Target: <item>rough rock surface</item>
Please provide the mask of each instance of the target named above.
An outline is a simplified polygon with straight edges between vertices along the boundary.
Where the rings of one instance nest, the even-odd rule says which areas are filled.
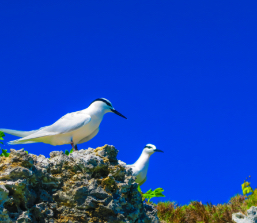
[[[35,223],[33,222],[51,223],[68,222],[66,223],[95,222],[130,223],[134,222],[141,223],[155,223],[159,222],[156,209],[152,206],[142,202],[140,194],[137,189],[137,185],[134,181],[131,170],[121,163],[116,158],[118,151],[112,146],[105,145],[104,147],[76,151],[67,156],[63,152],[55,151],[50,153],[50,159],[42,155],[37,156],[32,154],[27,154],[23,149],[17,151],[11,148],[10,157],[0,157],[0,222]]]
[[[247,211],[247,216],[239,212],[237,213],[232,214],[232,220],[233,220],[237,223],[257,223],[257,207],[253,206],[248,210]]]

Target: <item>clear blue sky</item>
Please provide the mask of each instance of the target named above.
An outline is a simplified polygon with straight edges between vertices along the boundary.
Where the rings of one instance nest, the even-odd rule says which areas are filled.
[[[99,134],[92,140],[79,146],[79,148],[96,147],[106,144],[114,145],[119,151],[118,158],[127,163],[135,162],[147,142],[166,152],[155,154],[151,157],[147,182],[142,186],[143,190],[164,187],[166,197],[160,200],[171,200],[184,204],[192,200],[197,200],[216,204],[226,202],[234,195],[241,192],[241,185],[247,176],[252,175],[252,186],[257,187],[256,161],[257,151],[257,108],[256,91],[257,77],[256,73],[257,31],[257,1],[157,1],[150,0],[132,1],[115,1],[85,0],[63,1],[2,1],[0,9],[1,30],[0,41],[0,84],[1,94],[0,127],[22,130],[30,130],[51,124],[66,113],[84,109],[96,98],[103,97],[109,99],[117,110],[126,116],[127,120],[113,114],[107,114],[101,124]],[[70,149],[69,145],[55,146],[40,144],[12,146],[16,149],[24,148],[31,153],[49,155],[50,151]],[[6,141],[13,140],[18,137],[7,135]]]

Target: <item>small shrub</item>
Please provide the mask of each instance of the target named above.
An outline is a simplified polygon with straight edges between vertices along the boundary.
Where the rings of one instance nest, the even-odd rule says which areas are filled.
[[[4,157],[2,156],[9,157],[9,154],[11,154],[6,151],[8,150],[0,149],[2,150],[2,154],[1,152],[0,156]],[[4,133],[0,131],[0,140],[4,140],[4,138],[2,138],[6,135]],[[0,144],[2,144],[4,143],[0,141]]]
[[[253,190],[250,184],[249,180],[245,180],[242,186],[243,195],[238,194],[231,198],[229,202],[224,204],[212,205],[211,203],[203,204],[197,201],[192,201],[187,205],[179,206],[181,205],[175,205],[175,202],[159,202],[156,206],[158,212],[158,216],[162,222],[169,223],[181,223],[179,222],[188,223],[198,223],[202,222],[207,223],[235,223],[232,219],[232,214],[239,212],[245,214],[249,208],[253,206],[257,206],[257,189]]]
[[[250,182],[249,181],[245,181],[247,180],[247,177],[243,184],[241,185],[243,193],[243,195],[249,196],[250,195],[253,193],[253,190],[251,186],[250,187]],[[250,176],[249,177],[250,179]]]
[[[143,202],[146,198],[148,203],[149,201],[150,203],[151,198],[158,197],[164,197],[166,196],[161,193],[164,191],[162,188],[158,188],[153,191],[151,189],[149,190],[145,193],[142,192],[140,186],[138,186],[138,191],[141,193]]]
[[[248,209],[253,206],[256,206],[257,204],[257,189],[255,189],[252,193],[252,194],[248,196],[245,202],[247,209]]]
[[[4,133],[0,131],[0,140],[5,140],[2,138],[6,135]],[[4,143],[0,141],[0,144],[2,144]]]
[[[202,222],[207,223],[232,223],[232,213],[240,212],[245,212],[245,210],[242,206],[244,202],[245,197],[241,195],[236,195],[235,197],[231,198],[230,202],[225,204],[212,205],[211,203],[203,204],[197,201],[192,201],[187,205],[180,206],[175,204],[175,202],[160,202],[157,204],[158,216],[163,222],[170,223],[198,223]]]
[[[70,152],[67,150],[65,150],[65,153],[67,156],[73,152],[73,149],[71,149]]]
[[[245,197],[245,203],[244,205],[245,209],[248,209],[253,206],[256,206],[257,202],[257,189],[253,190],[251,186],[250,187],[251,182],[250,184],[250,177],[251,177],[250,175],[248,180],[246,177],[246,179],[242,185],[241,184],[242,188],[243,194]]]
[[[7,152],[7,150],[1,149],[2,150],[2,154],[1,152],[0,156],[4,157],[2,156],[9,157],[10,153]],[[4,133],[0,131],[0,140],[4,140],[4,138],[2,138],[6,135]],[[2,144],[4,143],[0,141],[0,144]],[[27,153],[28,155],[28,151],[24,151]]]
[[[9,154],[11,154],[6,151],[8,150],[0,149],[2,150],[2,154],[1,152],[0,156],[4,157],[2,156],[9,157]]]

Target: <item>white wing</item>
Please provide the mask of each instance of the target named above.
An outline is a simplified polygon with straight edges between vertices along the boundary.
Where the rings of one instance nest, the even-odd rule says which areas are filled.
[[[47,136],[65,133],[73,131],[87,124],[91,121],[91,116],[90,116],[86,114],[74,112],[75,113],[69,113],[64,116],[58,120],[53,124],[49,126],[44,127],[35,133],[28,136],[15,141],[15,143],[25,140],[37,138]]]
[[[88,114],[74,112],[73,113],[69,113],[64,116],[58,120],[53,124],[51,126],[47,126],[47,127],[42,130],[44,131],[60,133],[65,133],[73,131],[87,124],[91,121],[91,116],[87,115]]]

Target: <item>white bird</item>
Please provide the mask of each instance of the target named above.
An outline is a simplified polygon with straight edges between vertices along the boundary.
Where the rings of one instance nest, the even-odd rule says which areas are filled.
[[[42,142],[47,144],[56,145],[71,144],[73,149],[77,150],[77,145],[88,141],[98,134],[99,130],[99,126],[102,120],[104,115],[109,112],[112,112],[126,119],[128,119],[120,113],[114,109],[110,101],[106,99],[102,98],[98,98],[91,103],[88,108],[83,110],[66,114],[54,123],[52,125],[43,127],[37,130],[27,131],[20,131],[8,129],[0,129],[0,131],[16,136],[23,137],[19,139],[9,142],[9,144],[22,144]]]
[[[135,182],[139,184],[140,187],[147,179],[146,177],[149,165],[150,156],[154,153],[157,152],[163,152],[162,150],[156,149],[156,146],[152,144],[147,144],[144,148],[139,158],[135,163],[131,165],[127,165],[127,166],[132,168],[133,176],[136,176],[136,180]]]

